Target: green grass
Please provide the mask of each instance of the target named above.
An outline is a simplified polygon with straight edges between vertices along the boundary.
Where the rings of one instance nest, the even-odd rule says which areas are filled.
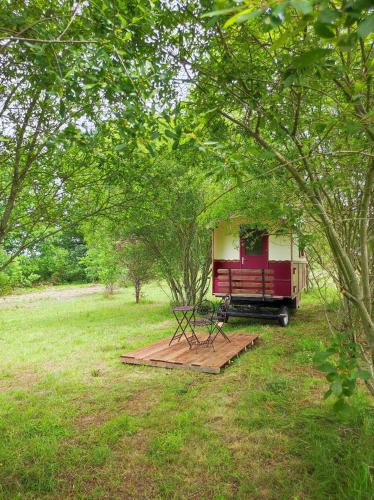
[[[119,361],[120,354],[170,335],[174,326],[167,299],[156,286],[148,286],[143,304],[134,305],[132,290],[124,290],[109,299],[99,294],[68,300],[44,299],[37,302],[3,306],[0,311],[0,498],[138,498],[275,499],[371,499],[373,494],[374,434],[374,415],[362,390],[354,397],[352,413],[343,417],[333,414],[332,402],[321,399],[326,388],[325,379],[311,366],[312,353],[323,344],[327,335],[321,309],[311,295],[306,298],[287,330],[270,323],[231,321],[226,331],[258,332],[262,338],[257,347],[245,353],[220,375],[215,375],[147,367],[122,365]]]

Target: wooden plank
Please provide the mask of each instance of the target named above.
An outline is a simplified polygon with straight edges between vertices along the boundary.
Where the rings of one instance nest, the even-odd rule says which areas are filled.
[[[231,286],[232,284],[232,288],[262,288],[262,283],[253,283],[249,282],[237,281],[233,280]],[[228,282],[225,282],[219,281],[217,282],[218,286],[228,287]],[[274,283],[264,283],[264,287],[269,289],[274,287]]]
[[[260,279],[253,280],[247,277],[238,278],[234,277],[232,277],[231,282],[234,283],[234,282],[239,283],[246,282],[250,284],[258,285],[261,284],[261,286],[263,281],[264,280]],[[224,276],[220,275],[217,278],[219,281],[224,283],[229,284],[230,280]],[[265,278],[264,281],[265,284],[272,284],[274,283],[274,279]]]
[[[229,347],[225,353],[219,351],[218,354],[213,365],[211,366],[219,366],[221,367],[232,360],[233,358],[238,356],[244,351],[254,344],[255,339],[247,342],[238,342],[237,344],[233,345],[228,344]]]
[[[127,353],[127,356],[137,356],[141,353],[141,356],[145,356],[149,354],[152,354],[152,352],[156,352],[160,350],[163,346],[167,346],[170,339],[165,339],[165,338],[159,341],[158,341],[153,344],[146,346],[143,347],[134,351]]]
[[[189,350],[179,354],[175,359],[179,362],[186,364],[192,364],[195,366],[210,366],[212,358],[214,355],[214,351],[212,347],[194,346]],[[220,334],[215,341],[215,349],[222,350],[227,343]],[[208,333],[198,335],[200,340],[204,340],[208,337]]]
[[[231,291],[231,294],[236,294],[236,293],[240,294],[253,295],[269,295],[269,296],[274,294],[274,291],[271,289],[267,289],[265,290],[259,289],[236,288],[232,288]],[[229,294],[230,292],[228,289],[222,287],[218,289],[220,290],[219,291]]]
[[[281,299],[288,298],[288,296],[278,295],[266,295],[265,293],[264,297],[266,298],[268,297],[274,299]],[[234,296],[239,296],[243,295],[251,298],[254,297],[263,297],[263,295],[261,293],[260,295],[248,294],[248,292],[245,294],[231,294]],[[217,291],[215,294],[216,297],[223,297],[227,296],[227,293],[225,292]]]
[[[121,361],[127,364],[143,365],[168,368],[185,369],[210,373],[219,373],[222,367],[226,365],[230,360],[255,342],[258,336],[239,333],[234,333],[229,335],[231,342],[228,343],[219,335],[214,343],[215,349],[208,347],[194,347],[190,349],[188,343],[184,340],[169,347],[168,344],[170,337],[122,356]],[[204,340],[207,336],[206,332],[203,334],[199,334],[199,339]]]
[[[262,295],[264,290],[265,291],[265,295],[272,295],[274,292],[274,290],[270,288],[265,288],[265,290],[262,289],[262,287],[254,288],[245,288],[233,287],[232,286],[231,291],[232,294],[237,293],[249,294],[254,295],[258,294]],[[230,291],[228,287],[221,287],[220,286],[219,291],[229,293]]]
[[[250,281],[262,280],[262,274],[242,273],[231,273],[232,279],[241,280],[252,280]],[[229,275],[225,273],[219,273],[219,278],[225,280],[223,279],[227,279]],[[268,274],[266,273],[265,275],[266,279],[271,280],[275,278],[272,274]]]
[[[232,282],[237,281],[247,281],[253,283],[262,283],[262,278],[261,276],[253,275],[248,275],[241,274],[243,275],[232,275]],[[229,282],[229,276],[225,274],[223,275],[219,275],[218,278],[221,281]],[[264,281],[269,283],[273,283],[274,281],[274,277],[269,275],[265,277]]]
[[[166,361],[178,362],[181,355],[186,356],[193,348],[189,350],[189,346],[184,338],[179,342],[173,342],[169,347],[170,337],[162,341],[140,349],[131,353],[126,354],[126,358],[131,357],[141,358],[145,360],[154,361]]]
[[[198,366],[202,367],[203,366],[209,367],[213,364],[211,363],[212,357],[212,353],[215,353],[211,347],[193,347],[191,351],[182,355],[177,360],[181,362],[187,366]]]
[[[232,284],[231,287],[232,289],[236,288],[237,289],[246,289],[251,290],[260,289],[262,292],[263,288],[261,284],[252,285],[248,285],[248,286],[244,283],[238,283],[236,284]],[[218,285],[224,288],[229,288],[228,284],[226,283],[221,283]],[[270,290],[274,289],[273,285],[265,285],[264,288]]]
[[[175,369],[189,370],[208,373],[216,374],[220,373],[220,367],[198,366],[192,365],[176,364],[178,363],[164,361],[148,360],[130,358],[129,360],[126,360],[126,356],[122,356],[122,362],[126,364],[141,365],[164,368]]]
[[[275,289],[271,288],[264,288],[264,289],[260,287],[254,288],[250,288],[234,286],[230,289],[232,293],[239,292],[239,293],[243,292],[250,293],[259,293],[264,294],[262,293],[273,294]],[[230,292],[229,288],[222,286],[217,289],[221,291],[222,292]]]
[[[238,333],[237,336],[233,337],[230,334],[230,343],[225,342],[223,338],[221,343],[217,343],[215,347],[214,357],[210,356],[207,361],[210,362],[212,367],[222,367],[231,360],[235,357],[241,352],[249,345],[253,344],[257,336],[246,335],[242,336]]]
[[[169,343],[172,337],[163,339],[153,344],[144,347],[126,354],[128,356],[132,356],[136,355],[137,356],[141,355],[142,357],[151,359],[152,357],[156,355],[158,356],[164,351],[168,352],[169,347]],[[179,343],[176,339],[172,344],[175,348],[175,352],[178,352],[178,349],[185,350],[184,343],[186,340],[184,336],[183,336]]]
[[[283,298],[283,296],[276,296],[272,294],[266,293],[264,293],[266,294],[249,292],[250,291],[247,290],[243,291],[239,291],[241,292],[236,291],[232,291],[231,295],[254,297]],[[218,291],[223,294],[222,296],[226,295],[230,292],[227,290],[221,289]],[[215,294],[219,297],[219,293]]]
[[[152,354],[152,356],[146,356],[145,358],[150,360],[154,359],[156,360],[179,361],[179,356],[186,353],[186,352],[191,350],[185,338],[178,343],[174,343],[170,346],[168,345],[164,348],[163,348],[158,352]],[[187,347],[187,351],[186,350]]]
[[[232,275],[237,274],[246,274],[262,275],[262,269],[231,269],[231,271]],[[217,271],[218,274],[229,274],[229,269],[219,268]],[[274,270],[272,269],[264,269],[264,273],[265,275],[269,275],[274,274]]]
[[[231,269],[231,274],[236,276],[239,278],[244,275],[246,275],[250,278],[261,278],[262,276],[262,270],[260,269]],[[270,269],[264,269],[264,274],[269,277],[272,277],[274,270]],[[223,268],[219,274],[226,276],[229,274],[223,271],[227,271],[230,269],[224,270]]]
[[[227,274],[230,269],[232,273],[237,273],[239,274],[244,273],[261,275],[263,270],[266,273],[270,274],[274,272],[274,270],[273,269],[265,268],[264,269],[260,268],[218,268],[217,271],[218,273]]]

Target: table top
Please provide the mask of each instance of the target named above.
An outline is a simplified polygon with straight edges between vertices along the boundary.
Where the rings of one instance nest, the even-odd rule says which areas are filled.
[[[183,312],[190,311],[194,310],[194,306],[190,306],[186,305],[187,306],[178,306],[173,308],[172,310],[176,312],[180,311]]]

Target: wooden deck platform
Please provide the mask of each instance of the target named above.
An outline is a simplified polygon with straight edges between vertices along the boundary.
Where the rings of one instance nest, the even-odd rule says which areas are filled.
[[[169,346],[170,337],[161,340],[155,343],[137,350],[121,356],[122,362],[127,364],[144,365],[176,369],[181,369],[198,371],[210,373],[220,373],[221,369],[226,365],[235,357],[252,346],[258,337],[258,335],[252,335],[241,333],[233,333],[228,335],[231,341],[230,343],[226,342],[221,335],[217,338],[214,344],[215,350],[210,347],[193,347],[191,350],[186,340],[182,340]],[[206,338],[206,333],[200,336]]]

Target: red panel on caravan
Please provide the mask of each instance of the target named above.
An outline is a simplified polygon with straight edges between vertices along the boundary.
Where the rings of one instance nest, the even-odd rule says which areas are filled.
[[[291,297],[291,261],[269,261],[269,269],[274,270],[274,295],[276,296]]]
[[[220,269],[239,269],[240,267],[240,261],[226,260],[215,260],[213,264],[213,294],[225,294],[226,292],[221,289],[223,287],[219,287],[218,282],[218,275],[217,270]]]

